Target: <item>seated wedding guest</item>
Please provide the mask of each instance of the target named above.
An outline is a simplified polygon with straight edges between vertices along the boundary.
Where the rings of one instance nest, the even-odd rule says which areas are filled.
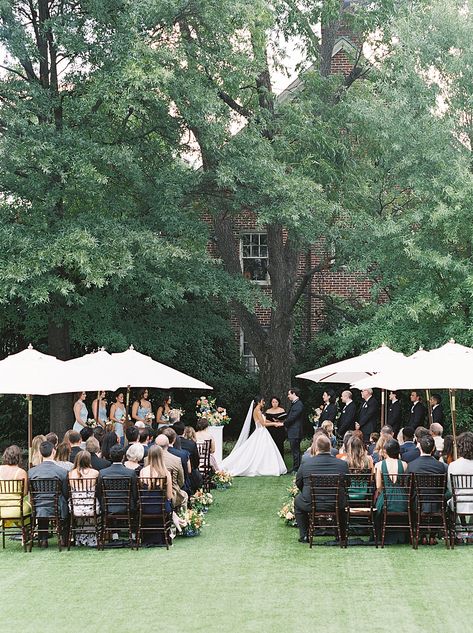
[[[381,428],[380,433],[381,435],[385,435],[391,438],[391,440],[394,436],[394,432],[392,427],[388,424],[386,425],[385,425]]]
[[[42,457],[40,451],[40,446],[46,439],[44,435],[39,435],[32,438],[31,453],[30,462],[32,466],[36,466],[42,462]]]
[[[444,439],[444,445],[440,459],[443,462],[449,465],[454,461],[454,440],[453,435],[446,435]]]
[[[88,411],[85,402],[87,395],[85,391],[76,394],[74,401],[73,412],[74,416],[74,420],[73,430],[78,433],[79,433],[81,429],[85,427],[88,419]]]
[[[214,455],[215,451],[215,442],[212,436],[207,431],[209,424],[207,420],[201,417],[197,422],[196,429],[196,443],[203,442],[206,440],[211,440],[210,449],[211,454],[210,458],[211,466],[215,471],[219,470],[219,466]]]
[[[315,430],[312,439],[312,444],[318,436],[322,434],[330,440],[328,432],[325,428],[320,427]],[[338,448],[333,448],[331,444],[330,453],[332,456],[342,458],[344,455],[338,453]],[[311,447],[310,445],[302,456],[301,460],[311,456]]]
[[[370,388],[366,388],[361,391],[361,395],[364,402],[363,403],[358,414],[358,420],[355,424],[355,430],[362,430],[364,441],[368,443],[370,434],[375,431],[379,424],[380,414],[379,405],[373,396],[373,390]]]
[[[172,409],[172,401],[171,394],[166,394],[160,404],[157,410],[156,419],[156,428],[161,428],[170,424],[170,413]]]
[[[65,442],[61,442],[57,447],[55,455],[55,460],[56,464],[60,466],[69,472],[73,468],[73,464],[70,458],[71,449],[69,444]]]
[[[59,499],[59,510],[61,518],[63,521],[62,530],[62,538],[64,543],[67,535],[67,529],[65,522],[68,515],[67,496],[68,496],[67,471],[63,468],[54,462],[55,452],[54,446],[49,442],[43,441],[40,447],[40,451],[42,458],[42,462],[38,465],[31,468],[28,472],[28,476],[30,480],[55,479],[60,480],[62,493]],[[55,515],[55,507],[54,502],[50,495],[45,495],[44,499],[40,497],[36,499],[36,515],[38,518],[38,536],[40,547],[48,547],[48,522],[47,518]]]
[[[414,442],[414,430],[410,427],[404,427],[402,431],[403,435],[404,441],[400,448],[400,455],[403,461],[408,463],[412,461],[420,456],[420,450],[416,446]]]
[[[102,427],[98,426],[93,429],[93,436],[98,442],[100,446],[101,446],[103,439],[105,435],[105,431]]]
[[[139,440],[140,433],[139,429],[135,426],[131,426],[133,427],[127,428],[125,433],[128,444],[128,445],[133,444],[140,444],[140,438]]]
[[[310,475],[345,475],[349,472],[347,462],[330,455],[331,441],[323,434],[319,434],[313,442],[311,449],[311,456],[303,460],[296,475],[296,484],[301,492],[295,497],[294,503],[296,520],[299,528],[299,542],[308,542],[308,535],[309,517],[311,510],[311,496]],[[338,516],[342,538],[345,538],[346,515],[343,509]],[[320,510],[329,512],[335,509],[331,503],[323,502],[318,505]],[[339,503],[341,509],[345,506],[343,487],[341,487]]]
[[[337,458],[341,459],[346,458],[346,457],[348,453],[348,444],[351,438],[353,437],[354,431],[347,431],[344,435],[342,445],[339,452],[338,453]]]
[[[102,458],[111,461],[110,456],[110,452],[113,446],[115,446],[119,441],[117,434],[113,431],[105,433],[101,448]]]
[[[152,427],[146,425],[140,432],[139,436],[139,440],[144,450],[144,456],[147,457],[149,449],[149,445],[153,439],[153,434]]]
[[[141,432],[146,426],[145,422],[139,420],[135,422],[134,427],[136,427]]]
[[[278,397],[274,396],[271,399],[271,405],[265,412],[265,416],[268,421],[275,422],[279,422],[284,420],[287,414],[285,410],[281,405],[281,401]],[[286,433],[284,427],[267,427],[269,432],[275,443],[282,457],[284,457],[284,442],[286,437]]]
[[[447,483],[449,492],[452,493],[452,486],[451,475],[469,475],[473,476],[473,433],[468,431],[459,435],[457,439],[457,448],[458,456],[457,460],[450,462],[448,466],[448,478]],[[457,503],[457,512],[464,514],[470,514],[469,521],[471,525],[473,518],[473,489],[461,488],[458,490],[462,496],[462,500]],[[449,506],[453,510],[453,500],[449,498]],[[466,517],[461,517],[464,522]]]
[[[128,478],[132,480],[131,487],[131,499],[130,508],[133,513],[137,506],[137,476],[136,471],[126,468],[122,462],[125,456],[125,449],[117,441],[110,449],[110,455],[111,466],[100,471],[98,479],[99,489],[100,492],[101,482],[104,478],[117,478],[121,479]],[[113,504],[109,509],[112,513],[117,514],[123,513],[126,509],[124,505],[118,503],[114,506]]]
[[[405,439],[404,438],[404,433],[403,435],[404,428],[401,428],[396,437],[396,438],[399,443],[401,447],[404,443]]]
[[[89,427],[85,427],[80,431],[81,441],[80,447],[83,451],[85,449],[85,445],[87,440],[91,437],[93,436],[93,429]]]
[[[184,422],[178,422],[173,425],[173,429],[174,429],[181,442],[181,449],[185,450],[189,453],[191,466],[190,482],[192,491],[200,489],[203,485],[202,476],[199,470],[200,459],[196,441],[185,436],[185,432],[186,428],[190,428],[195,438],[195,433],[192,427],[185,427]]]
[[[185,426],[183,436],[186,439],[188,439],[196,443],[197,443],[197,439],[196,432],[194,428],[190,426]]]
[[[434,439],[436,451],[440,454],[442,453],[444,445],[444,440],[442,436],[443,432],[443,426],[439,423],[435,422],[430,425],[430,433]]]
[[[108,420],[107,409],[108,404],[106,399],[106,392],[101,390],[100,394],[100,398],[95,398],[92,403],[92,414],[98,425],[104,428]]]
[[[396,439],[389,439],[385,445],[386,458],[375,465],[375,473],[376,487],[378,495],[376,500],[374,521],[379,540],[381,537],[381,525],[383,513],[385,493],[387,496],[387,510],[390,512],[407,512],[407,500],[404,496],[395,494],[395,488],[397,481],[396,475],[405,473],[407,467],[407,463],[400,459],[400,446]],[[388,528],[385,544],[392,544],[400,542],[405,542],[406,538],[405,534],[398,530],[390,532]]]
[[[425,426],[426,418],[427,414],[427,410],[424,404],[422,403],[420,394],[416,391],[412,391],[410,395],[411,407],[408,422],[408,426],[412,428],[416,428],[419,426]]]
[[[356,406],[352,399],[352,392],[348,390],[344,390],[341,395],[341,399],[343,406],[338,422],[337,434],[339,438],[343,438],[346,431],[355,431],[356,411]]]
[[[146,424],[151,420],[152,412],[152,406],[149,400],[149,390],[146,388],[140,390],[136,399],[133,403],[132,408],[132,419],[134,424],[136,421],[140,421]]]
[[[45,441],[48,441],[53,444],[54,447],[57,448],[59,441],[59,439],[56,433],[52,432],[49,432],[45,437]]]
[[[151,446],[148,455],[148,465],[142,469],[139,476],[139,480],[141,481],[153,478],[162,478],[166,480],[164,491],[166,496],[165,509],[168,513],[172,513],[172,500],[173,496],[172,477],[164,464],[163,449],[158,446]],[[148,545],[160,545],[164,544],[164,538],[161,532],[152,533],[149,528],[154,526],[149,524],[149,519],[143,524],[147,529],[142,532],[142,542]],[[143,505],[143,514],[150,513],[159,514],[160,506],[149,506],[150,498],[156,493],[146,482],[147,495],[146,499],[147,503]],[[178,517],[176,517],[177,521],[174,519],[175,524],[179,526],[179,530],[181,529]],[[161,499],[161,493],[157,498]]]
[[[381,433],[377,442],[374,450],[372,455],[373,463],[376,464],[386,458],[385,447],[386,443],[392,438],[390,435]]]
[[[391,391],[389,394],[390,403],[388,408],[387,419],[388,424],[390,425],[393,431],[393,435],[397,435],[401,428],[401,408],[400,404],[399,395],[397,391]]]
[[[369,456],[362,440],[356,436],[351,438],[347,445],[347,454],[342,458],[348,465],[350,471],[355,472],[372,471],[374,468],[373,459]]]
[[[111,404],[110,413],[110,420],[114,425],[114,430],[118,437],[119,441],[122,446],[124,445],[124,425],[126,421],[126,408],[124,402],[124,395],[123,391],[118,391],[115,395],[115,402]]]
[[[130,444],[127,449],[126,454],[126,460],[124,463],[125,467],[135,471],[137,475],[138,475],[142,468],[142,464],[139,462],[143,462],[144,456],[144,447],[139,443],[137,444]]]
[[[111,465],[111,461],[105,459],[101,456],[101,452],[100,445],[98,441],[95,437],[92,437],[87,440],[86,445],[86,450],[90,453],[91,457],[91,467],[96,470],[99,471],[109,467]]]
[[[375,449],[377,442],[378,441],[380,436],[379,433],[370,433],[369,444],[367,449],[369,454],[371,457]]]
[[[168,438],[169,442],[168,451],[173,455],[180,458],[182,465],[187,485],[188,483],[188,478],[190,474],[191,470],[190,455],[188,451],[182,449],[178,449],[174,446],[177,438],[177,434],[173,428],[169,427],[162,432]]]
[[[438,393],[433,393],[430,398],[430,402],[432,409],[432,423],[438,423],[439,425],[443,425],[445,421],[445,418],[442,404],[441,403],[441,397]]]
[[[186,508],[187,506],[188,494],[181,488],[184,486],[185,480],[181,459],[168,452],[169,440],[165,435],[161,434],[155,439],[155,444],[163,449],[163,459],[166,467],[172,475],[173,489],[173,504],[174,508],[182,507]]]
[[[67,444],[70,450],[71,447],[70,440],[70,438],[69,440],[70,435],[73,431],[74,430],[70,429],[66,431],[63,437],[63,438],[62,442]]]
[[[331,421],[334,425],[338,411],[336,393],[331,389],[326,389],[323,393],[322,397],[323,403],[323,408],[321,414],[319,418],[319,426],[323,426],[322,425],[324,421]]]
[[[22,467],[22,456],[20,448],[16,445],[12,445],[5,449],[2,456],[2,464],[0,467],[0,491],[4,492],[1,481],[12,480],[24,481],[23,494],[23,499],[21,499],[21,491],[0,495],[0,520],[5,528],[21,526],[21,522],[15,522],[15,519],[21,519],[21,513],[19,503],[22,500],[22,511],[25,518],[31,516],[31,507],[26,496],[28,492],[27,479],[27,473]],[[9,493],[13,488],[8,488]]]
[[[322,421],[321,428],[325,430],[329,439],[331,443],[332,448],[336,448],[337,446],[337,442],[336,438],[334,434],[334,425],[332,421],[327,420],[323,422]]]
[[[91,464],[91,454],[86,450],[82,450],[76,456],[73,470],[70,471],[68,476],[71,496],[69,507],[71,512],[74,510],[74,516],[79,518],[80,523],[80,527],[88,525],[88,518],[94,516],[94,511],[92,503],[95,497],[96,482],[100,471],[93,468]],[[84,532],[76,531],[75,536],[75,545],[82,545],[96,548],[97,542],[95,534]],[[89,490],[85,490],[76,480],[85,480],[93,480]],[[79,527],[79,521],[76,526]]]
[[[73,464],[78,453],[82,450],[81,446],[82,440],[80,433],[75,431],[71,431],[69,435],[69,439],[71,450],[69,459]]]

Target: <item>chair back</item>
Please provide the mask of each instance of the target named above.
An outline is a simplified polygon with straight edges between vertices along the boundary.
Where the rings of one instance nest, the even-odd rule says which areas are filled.
[[[96,515],[97,482],[96,478],[83,478],[69,478],[68,482],[69,488],[70,512],[77,517],[83,517],[87,516],[91,517]]]
[[[345,481],[344,476],[339,474],[335,475],[322,475],[312,474],[310,477],[310,489],[312,514],[325,514],[327,513],[334,514],[338,513],[339,506],[345,503]]]
[[[211,443],[211,439],[209,439],[199,442],[197,442],[197,446],[199,454],[199,469],[201,470],[205,468],[210,468]]]
[[[7,509],[10,511],[17,511],[19,516],[21,516],[23,505],[23,499],[25,492],[25,482],[22,478],[18,480],[0,480],[0,518],[1,516],[1,509]]]
[[[417,511],[423,514],[441,514],[445,506],[446,502],[445,493],[446,495],[447,474],[430,474],[416,473],[414,477],[414,492],[416,501]]]
[[[32,507],[33,515],[37,514],[39,510],[46,510],[48,515],[53,516],[55,515],[60,516],[60,511],[59,502],[62,491],[62,484],[61,480],[53,478],[46,478],[42,479],[29,479],[30,502]]]
[[[350,508],[363,508],[372,509],[375,486],[375,480],[372,471],[368,469],[359,471],[354,470],[350,470],[350,474],[347,478],[347,486],[348,504]]]
[[[119,515],[130,515],[131,505],[132,479],[129,477],[103,477],[101,480],[101,493],[104,513],[108,514]]]
[[[166,477],[148,477],[146,478],[138,478],[138,492],[140,507],[140,513],[149,516],[162,516],[166,511],[166,504],[167,498],[166,489],[167,481]]]
[[[473,475],[452,474],[450,478],[452,494],[452,500],[454,512],[458,515],[469,515],[473,514]]]

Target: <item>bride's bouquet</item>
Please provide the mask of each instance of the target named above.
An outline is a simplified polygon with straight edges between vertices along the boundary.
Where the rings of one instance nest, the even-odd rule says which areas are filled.
[[[209,426],[222,426],[230,423],[231,419],[228,415],[226,409],[222,407],[216,407],[216,398],[206,398],[204,396],[197,400],[196,407],[196,414],[197,418],[207,420]]]

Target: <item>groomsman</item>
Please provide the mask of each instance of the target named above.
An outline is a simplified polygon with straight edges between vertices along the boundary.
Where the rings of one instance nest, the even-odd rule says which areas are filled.
[[[369,388],[370,389],[363,389],[361,393],[364,402],[358,414],[358,421],[355,426],[356,429],[360,429],[363,433],[363,440],[368,444],[370,435],[378,427],[380,418],[379,406],[373,395],[373,390]]]
[[[445,418],[442,404],[441,403],[441,396],[436,393],[432,394],[430,399],[430,403],[432,407],[432,423],[436,423],[444,425]]]
[[[356,410],[356,406],[352,399],[352,391],[346,390],[341,393],[341,400],[344,406],[343,406],[341,414],[338,420],[338,424],[337,435],[342,439],[347,431],[355,430]]]
[[[284,422],[284,426],[287,432],[287,436],[290,444],[292,454],[293,468],[292,472],[297,472],[301,462],[301,457],[300,444],[303,437],[304,410],[304,406],[300,398],[300,391],[295,388],[291,388],[288,393],[288,398],[291,404],[288,414]]]
[[[411,408],[409,417],[408,426],[415,429],[419,426],[426,426],[426,418],[427,410],[425,406],[421,401],[421,397],[418,392],[412,391],[410,396],[411,404]]]
[[[391,391],[389,395],[390,404],[388,410],[387,420],[387,424],[391,427],[393,431],[394,437],[396,437],[401,428],[402,423],[401,418],[401,409],[397,391]]]

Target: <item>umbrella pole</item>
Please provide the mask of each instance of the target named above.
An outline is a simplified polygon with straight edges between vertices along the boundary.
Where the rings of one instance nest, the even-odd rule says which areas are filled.
[[[457,436],[456,431],[456,403],[455,390],[451,388],[450,393],[451,408],[452,426],[452,432],[454,441],[453,444],[453,456],[456,461],[457,458],[457,447],[456,440]]]
[[[101,400],[101,391],[98,391],[97,394],[97,405],[95,417],[95,422],[96,420],[97,425],[99,425],[99,415]]]
[[[28,463],[31,464],[31,453],[33,432],[32,427],[32,395],[27,395],[28,418]]]
[[[130,385],[127,386],[126,403],[126,419],[125,430],[128,426],[129,417],[129,413],[130,393]]]
[[[432,406],[430,402],[430,389],[426,389],[425,391],[427,407],[428,409],[428,413],[429,427],[431,423],[432,425]]]
[[[381,426],[382,428],[385,424],[385,393],[386,395],[385,389],[382,389],[381,392]]]

